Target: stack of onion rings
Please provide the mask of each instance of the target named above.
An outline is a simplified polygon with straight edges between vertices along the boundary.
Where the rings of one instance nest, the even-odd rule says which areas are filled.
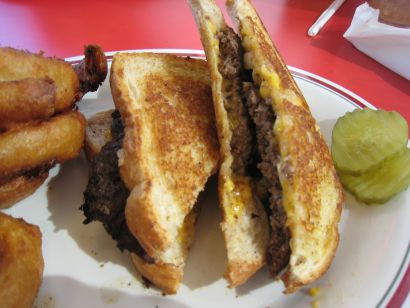
[[[76,110],[75,104],[87,91],[95,91],[104,80],[107,74],[107,62],[104,54],[99,46],[89,45],[85,47],[85,59],[75,66],[56,58],[45,58],[42,53],[35,54],[10,48],[0,48],[0,209],[9,207],[33,193],[48,177],[49,169],[56,164],[78,156],[84,144],[86,123],[84,116]],[[38,227],[27,223],[22,219],[16,219],[0,212],[0,307],[32,307],[42,281],[44,265],[42,250],[41,233]]]

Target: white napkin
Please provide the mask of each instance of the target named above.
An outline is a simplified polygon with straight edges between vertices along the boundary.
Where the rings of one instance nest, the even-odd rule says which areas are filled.
[[[366,2],[357,8],[350,27],[343,36],[352,43],[356,48],[410,81],[410,28],[401,28],[392,26],[378,22],[379,10],[371,7]]]

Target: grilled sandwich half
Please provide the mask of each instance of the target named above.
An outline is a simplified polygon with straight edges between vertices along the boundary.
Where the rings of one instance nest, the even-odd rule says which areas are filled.
[[[273,277],[280,277],[283,281],[287,292],[292,292],[322,276],[331,264],[339,241],[338,225],[340,218],[343,193],[327,146],[300,90],[293,79],[254,8],[248,0],[227,0],[228,11],[238,26],[238,34],[227,25],[220,10],[213,0],[189,0],[201,37],[205,52],[211,68],[212,84],[218,134],[221,147],[221,167],[219,175],[219,186],[220,202],[223,215],[222,229],[224,233],[228,259],[226,277],[230,286],[242,284],[266,262]]]
[[[81,207],[89,220],[101,220],[108,231],[117,241],[119,248],[131,251],[132,260],[139,272],[147,279],[166,293],[175,294],[183,277],[184,266],[194,234],[194,226],[198,210],[196,206],[198,194],[202,191],[209,177],[216,172],[219,165],[219,147],[216,133],[209,73],[205,61],[168,55],[119,53],[115,55],[112,62],[110,79],[112,94],[117,111],[113,113],[111,133],[105,130],[107,113],[97,116],[94,122],[94,129],[88,129],[87,141],[89,149],[99,149],[101,141],[107,136],[111,139],[91,161],[89,182],[85,195],[85,204]],[[123,183],[113,188],[104,181],[113,179]],[[109,217],[105,213],[115,213],[116,218]]]

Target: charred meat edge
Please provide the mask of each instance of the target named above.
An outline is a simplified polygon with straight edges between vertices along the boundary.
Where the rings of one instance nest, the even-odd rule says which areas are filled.
[[[84,59],[79,63],[72,66],[79,79],[80,90],[77,94],[76,100],[80,100],[87,92],[92,91],[92,92],[96,91],[105,79],[107,75],[108,69],[106,57],[103,51],[100,46],[96,45],[87,45],[84,49]]]
[[[240,37],[230,28],[228,27],[218,33],[220,56],[221,61],[218,68],[224,79],[222,85],[225,101],[225,106],[232,132],[231,147],[233,158],[232,170],[234,175],[257,176],[255,190],[268,211],[271,228],[271,237],[267,253],[270,274],[275,278],[286,267],[289,261],[291,251],[289,245],[290,235],[286,225],[286,214],[282,205],[282,192],[276,167],[279,157],[279,151],[277,141],[273,132],[275,117],[270,100],[261,98],[258,89],[252,81],[252,73],[243,69],[243,50]]]
[[[87,224],[93,221],[98,221],[102,222],[105,229],[117,243],[118,248],[122,251],[127,250],[139,256],[149,263],[155,262],[144,250],[130,231],[126,222],[124,209],[130,193],[121,178],[118,165],[118,160],[117,151],[121,148],[124,135],[124,128],[118,110],[112,114],[113,120],[111,130],[112,140],[103,146],[100,152],[90,161],[89,180],[84,195],[84,204],[79,208],[83,211],[86,218],[84,223]]]

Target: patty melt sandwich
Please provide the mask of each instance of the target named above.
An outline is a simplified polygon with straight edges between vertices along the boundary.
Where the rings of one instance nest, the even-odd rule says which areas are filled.
[[[305,100],[264,27],[254,8],[248,0],[227,0],[228,11],[238,25],[238,35],[225,23],[222,13],[213,0],[188,0],[201,34],[201,38],[211,70],[213,97],[222,163],[219,175],[219,196],[223,217],[222,228],[225,239],[228,261],[225,276],[231,287],[242,284],[266,263],[273,277],[280,277],[284,282],[287,293],[292,292],[322,276],[331,264],[339,241],[338,224],[340,218],[343,193],[327,146]]]
[[[216,134],[209,73],[206,61],[168,55],[150,54],[132,54],[124,53],[113,56],[110,80],[112,94],[117,111],[112,114],[112,120],[107,122],[107,113],[98,115],[94,122],[94,128],[87,129],[88,158],[92,156],[88,184],[84,194],[85,202],[82,206],[86,219],[85,224],[95,220],[101,221],[108,232],[118,243],[118,247],[131,252],[133,262],[141,275],[167,293],[175,293],[182,279],[185,262],[194,234],[194,225],[198,210],[196,204],[198,195],[203,189],[208,178],[217,171],[219,160],[219,147]],[[104,129],[110,121],[111,131]]]

